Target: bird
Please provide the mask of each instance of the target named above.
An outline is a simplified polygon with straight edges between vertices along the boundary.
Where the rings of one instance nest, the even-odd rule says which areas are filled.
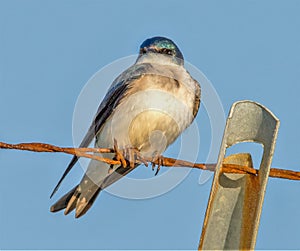
[[[136,149],[140,155],[157,159],[179,136],[193,121],[198,112],[200,104],[201,88],[199,84],[184,67],[184,57],[177,45],[171,39],[161,36],[157,36],[147,39],[140,45],[139,52],[135,63],[122,73],[114,80],[100,105],[86,134],[79,147],[88,147],[94,138],[96,148],[113,148],[116,142],[119,149]],[[129,167],[118,165],[112,165],[92,159],[80,183],[59,199],[56,203],[51,206],[50,211],[55,212],[65,209],[65,216],[75,209],[75,218],[79,218],[88,211],[101,191],[135,169],[139,164],[135,163]],[[51,194],[50,198],[55,194],[63,180],[78,161],[78,157],[74,156]],[[103,153],[101,157],[113,158],[115,153]]]

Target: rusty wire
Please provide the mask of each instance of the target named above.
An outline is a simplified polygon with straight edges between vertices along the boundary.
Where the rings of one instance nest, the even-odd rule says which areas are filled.
[[[116,165],[121,164],[121,160],[113,160],[108,158],[104,158],[90,153],[115,153],[115,149],[101,148],[81,148],[59,147],[54,145],[42,143],[38,143],[34,142],[30,143],[8,144],[9,143],[0,142],[0,148],[5,149],[10,149],[30,151],[37,152],[60,152],[68,154],[75,155],[79,157],[83,157],[93,159],[104,162],[108,164]],[[215,170],[216,164],[197,163],[193,163],[188,161],[170,158],[168,157],[162,157],[158,160],[155,160],[147,158],[144,158],[145,161],[151,163],[155,165],[160,165],[167,167],[186,167],[199,169],[213,171]],[[222,164],[222,172],[227,173],[250,174],[254,175],[258,175],[258,170],[250,167],[231,164]],[[300,172],[289,170],[275,168],[271,168],[269,176],[271,177],[287,179],[294,180],[300,180]]]

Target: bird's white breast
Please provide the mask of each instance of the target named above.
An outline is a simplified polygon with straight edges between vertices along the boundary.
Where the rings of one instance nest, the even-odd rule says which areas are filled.
[[[165,73],[150,74],[144,76],[135,82],[131,88],[131,93],[120,103],[104,125],[97,138],[97,143],[98,147],[112,147],[114,137],[117,141],[119,146],[123,147],[128,146],[134,147],[139,149],[143,155],[153,155],[155,152],[161,154],[167,146],[171,144],[190,123],[193,119],[194,98],[195,92],[194,87],[194,83],[187,72],[176,72],[170,67],[166,67],[161,70]],[[172,76],[166,76],[171,74]]]

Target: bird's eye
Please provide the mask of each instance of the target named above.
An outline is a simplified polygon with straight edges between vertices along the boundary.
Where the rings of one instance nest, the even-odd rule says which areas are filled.
[[[140,49],[140,54],[145,54],[147,50],[146,51],[145,47],[141,48]]]

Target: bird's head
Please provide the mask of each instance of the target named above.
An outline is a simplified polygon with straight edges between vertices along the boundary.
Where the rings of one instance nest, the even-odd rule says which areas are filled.
[[[146,40],[141,44],[139,53],[139,57],[140,57],[146,54],[155,53],[161,54],[172,57],[174,61],[181,65],[182,65],[184,60],[183,56],[181,52],[175,43],[171,40],[167,38],[163,37],[153,37]]]

